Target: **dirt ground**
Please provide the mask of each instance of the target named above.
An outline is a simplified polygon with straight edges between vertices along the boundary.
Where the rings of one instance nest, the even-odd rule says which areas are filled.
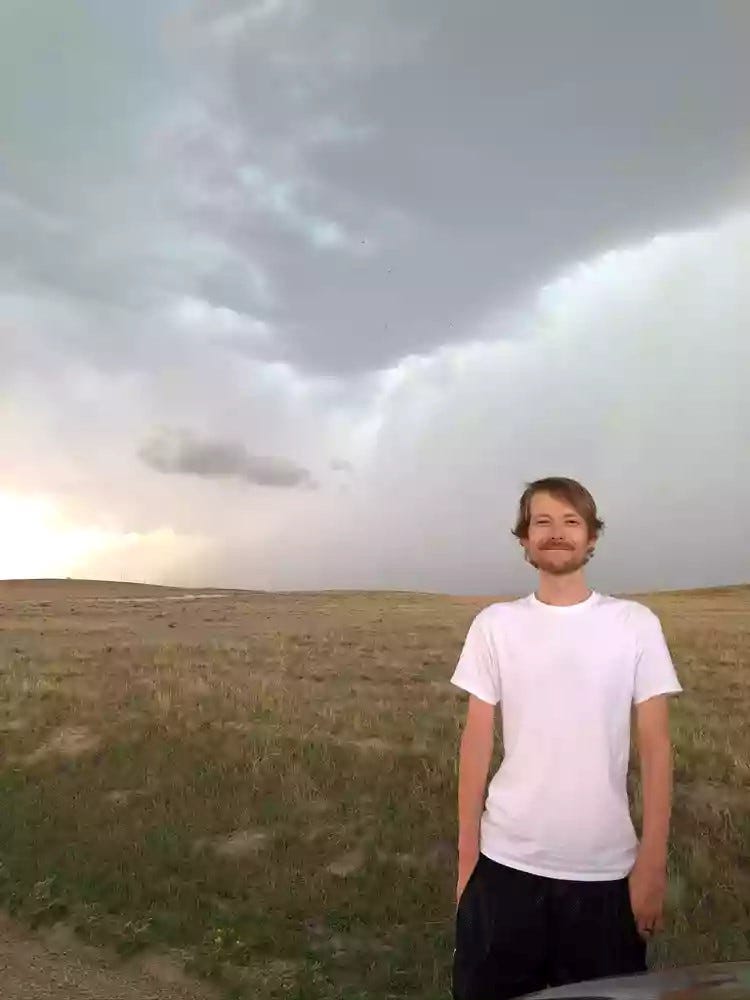
[[[138,961],[119,964],[103,951],[81,945],[61,925],[44,933],[35,934],[18,927],[6,914],[0,914],[0,978],[3,1000],[218,1000],[219,994],[202,983],[190,981],[171,961],[152,956]]]

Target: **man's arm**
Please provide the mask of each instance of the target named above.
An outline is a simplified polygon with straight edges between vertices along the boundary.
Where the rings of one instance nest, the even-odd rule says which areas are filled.
[[[668,700],[667,696],[656,696],[638,704],[636,708],[637,742],[640,761],[643,807],[643,822],[640,846],[635,865],[630,876],[631,901],[638,926],[642,934],[647,935],[662,928],[664,900],[666,893],[666,872],[672,798],[672,749],[669,729]]]
[[[494,738],[495,706],[470,694],[466,720],[460,746],[458,792],[458,876],[456,896],[457,903],[478,860],[480,821],[483,810],[487,778],[492,755]]]

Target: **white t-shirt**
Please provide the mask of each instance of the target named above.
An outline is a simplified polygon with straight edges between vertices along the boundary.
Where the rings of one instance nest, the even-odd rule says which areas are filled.
[[[488,703],[501,705],[504,760],[490,783],[480,829],[480,850],[491,859],[517,869],[558,879],[595,881],[624,878],[635,863],[638,845],[626,793],[632,705],[654,696],[682,691],[658,618],[646,605],[594,592],[584,601],[567,607],[542,604],[533,594],[515,601],[493,604],[478,613],[470,627],[451,683]]]

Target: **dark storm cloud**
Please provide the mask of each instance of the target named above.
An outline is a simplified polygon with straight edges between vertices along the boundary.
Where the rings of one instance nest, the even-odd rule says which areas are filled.
[[[290,359],[312,369],[346,372],[383,365],[458,338],[499,299],[512,299],[570,260],[699,219],[707,221],[733,201],[750,152],[750,60],[746,59],[742,9],[725,4],[668,2],[647,6],[588,0],[565,4],[532,3],[367,2],[323,3],[233,4],[213,19],[226,60],[224,106],[237,133],[236,166],[264,157],[263,168],[280,182],[304,179],[297,202],[298,213],[332,220],[348,235],[343,244],[317,248],[271,203],[261,224],[248,194],[248,209],[221,225],[238,253],[259,224],[264,226],[264,259],[279,292],[278,318],[290,333],[284,346]],[[231,303],[241,290],[224,289]]]
[[[143,444],[139,450],[139,456],[146,465],[161,473],[184,474],[212,478],[234,477],[258,485],[281,488],[287,488],[314,485],[309,471],[282,457],[252,455],[242,444],[198,438],[187,432],[172,431],[159,434]]]
[[[567,4],[373,0],[273,0],[194,4],[137,2],[128,15],[112,3],[68,21],[47,2],[47,21],[14,8],[4,35],[8,78],[0,104],[8,154],[0,172],[0,223],[8,283],[34,294],[39,286],[91,309],[124,309],[123,323],[95,322],[70,350],[123,360],[143,329],[159,354],[151,318],[173,300],[191,296],[240,313],[277,332],[270,348],[257,342],[258,353],[310,371],[348,375],[394,364],[402,357],[467,337],[498,303],[510,305],[567,263],[666,229],[709,222],[744,196],[750,149],[750,61],[745,57],[748,17],[741,5],[671,1],[645,6],[610,0],[577,0]],[[67,41],[63,81],[53,64],[34,62],[33,53],[59,35]],[[22,81],[28,113],[10,97],[16,77]]]

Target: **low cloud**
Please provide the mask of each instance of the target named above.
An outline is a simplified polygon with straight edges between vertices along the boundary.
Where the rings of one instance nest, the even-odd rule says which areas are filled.
[[[186,431],[163,431],[143,443],[138,453],[143,462],[154,470],[162,473],[192,475],[211,478],[237,478],[256,485],[279,488],[290,488],[304,486],[310,488],[315,485],[308,470],[283,457],[253,455],[240,443],[199,438]]]

